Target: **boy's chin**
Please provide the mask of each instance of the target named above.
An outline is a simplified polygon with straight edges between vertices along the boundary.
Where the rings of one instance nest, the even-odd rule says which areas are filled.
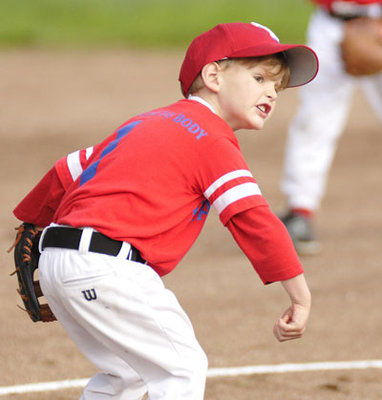
[[[248,126],[249,125],[247,129],[255,130],[259,130],[263,129],[267,120],[257,116],[253,117],[255,118],[249,120],[248,122]]]
[[[247,120],[244,124],[244,121],[239,128],[233,129],[234,131],[241,130],[259,130],[263,129],[266,121],[262,119],[261,120],[255,119],[257,120]]]
[[[252,131],[256,131],[258,132],[262,130],[263,128],[264,127],[252,126],[246,126],[241,128],[235,129],[234,130],[234,131],[245,130]]]
[[[256,130],[259,131],[257,130],[262,130],[264,128],[265,122],[266,121],[259,122],[257,121],[253,123],[246,129]]]

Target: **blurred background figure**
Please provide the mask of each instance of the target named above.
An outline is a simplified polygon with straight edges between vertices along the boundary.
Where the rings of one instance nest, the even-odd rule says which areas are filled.
[[[359,72],[355,75],[345,67],[343,52],[343,42],[346,29],[356,21],[376,21],[382,19],[382,0],[361,0],[351,1],[313,0],[317,7],[310,19],[307,31],[307,44],[318,53],[320,64],[320,70],[317,78],[309,86],[300,89],[300,104],[296,114],[289,128],[284,165],[281,183],[281,189],[287,200],[287,209],[280,217],[286,226],[298,252],[302,255],[319,253],[321,247],[314,231],[313,221],[319,207],[323,195],[330,166],[335,152],[337,140],[344,129],[350,106],[352,94],[356,86],[359,86],[382,123],[382,72]],[[372,54],[382,59],[382,28],[380,28],[380,54]]]

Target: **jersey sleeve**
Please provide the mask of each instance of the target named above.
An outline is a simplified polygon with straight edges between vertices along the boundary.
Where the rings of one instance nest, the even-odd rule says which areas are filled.
[[[93,146],[86,149],[76,151],[58,160],[55,164],[32,190],[17,206],[14,210],[14,214],[19,220],[35,224],[43,227],[48,225],[52,222],[55,212],[68,188],[81,174],[93,152]]]
[[[93,146],[85,149],[75,151],[62,158],[56,162],[55,167],[58,175],[61,181],[64,188],[67,189],[71,184],[77,180],[80,176],[86,167],[90,159],[94,152],[95,148]]]
[[[290,279],[304,272],[286,228],[276,215],[272,212],[268,206],[259,206],[237,214],[230,219],[226,225],[239,246],[246,255],[263,282],[265,284]]]
[[[225,137],[216,140],[212,145],[207,155],[199,162],[202,167],[200,179],[203,194],[213,207],[219,216],[220,220],[225,225],[232,216],[236,214],[257,206],[267,204],[256,181],[243,157],[238,144]]]

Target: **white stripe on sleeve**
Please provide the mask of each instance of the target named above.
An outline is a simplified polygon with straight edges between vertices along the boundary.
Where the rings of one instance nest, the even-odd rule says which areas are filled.
[[[92,154],[94,149],[92,145],[91,147],[86,148],[86,160],[88,160]]]
[[[74,181],[80,176],[83,171],[83,169],[80,160],[80,152],[79,150],[69,154],[67,157],[67,164],[71,175],[73,180]]]
[[[223,210],[231,204],[239,200],[250,196],[257,195],[261,195],[260,189],[256,183],[252,182],[248,182],[241,184],[230,189],[225,192],[216,199],[212,204],[219,216]]]
[[[229,181],[240,177],[252,177],[252,173],[248,170],[243,170],[245,169],[241,170],[236,170],[228,173],[224,175],[219,178],[208,187],[204,193],[204,194],[207,199],[220,187]]]

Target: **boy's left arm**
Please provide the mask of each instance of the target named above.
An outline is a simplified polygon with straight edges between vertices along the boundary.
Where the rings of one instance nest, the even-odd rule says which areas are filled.
[[[60,179],[54,166],[45,175],[40,181],[25,197],[16,207],[13,212],[17,219],[40,227],[44,227],[48,225],[52,222],[54,214],[65,192],[65,188]]]
[[[48,322],[56,319],[48,304],[40,304],[38,298],[42,296],[39,281],[34,279],[34,273],[37,267],[40,254],[38,247],[42,228],[48,225],[53,221],[55,212],[68,189],[80,175],[93,151],[93,148],[88,148],[70,154],[58,160],[26,197],[13,210],[15,217],[24,222],[19,227],[14,243],[8,251],[14,250],[14,259],[19,287],[19,292],[26,310],[31,318],[35,322],[39,321]]]
[[[80,175],[88,163],[91,156],[99,145],[85,149],[76,151],[58,160],[34,188],[26,196],[17,206],[14,211],[14,215],[20,220],[29,223],[42,227],[49,225],[52,221],[55,213],[61,201],[67,190]]]

